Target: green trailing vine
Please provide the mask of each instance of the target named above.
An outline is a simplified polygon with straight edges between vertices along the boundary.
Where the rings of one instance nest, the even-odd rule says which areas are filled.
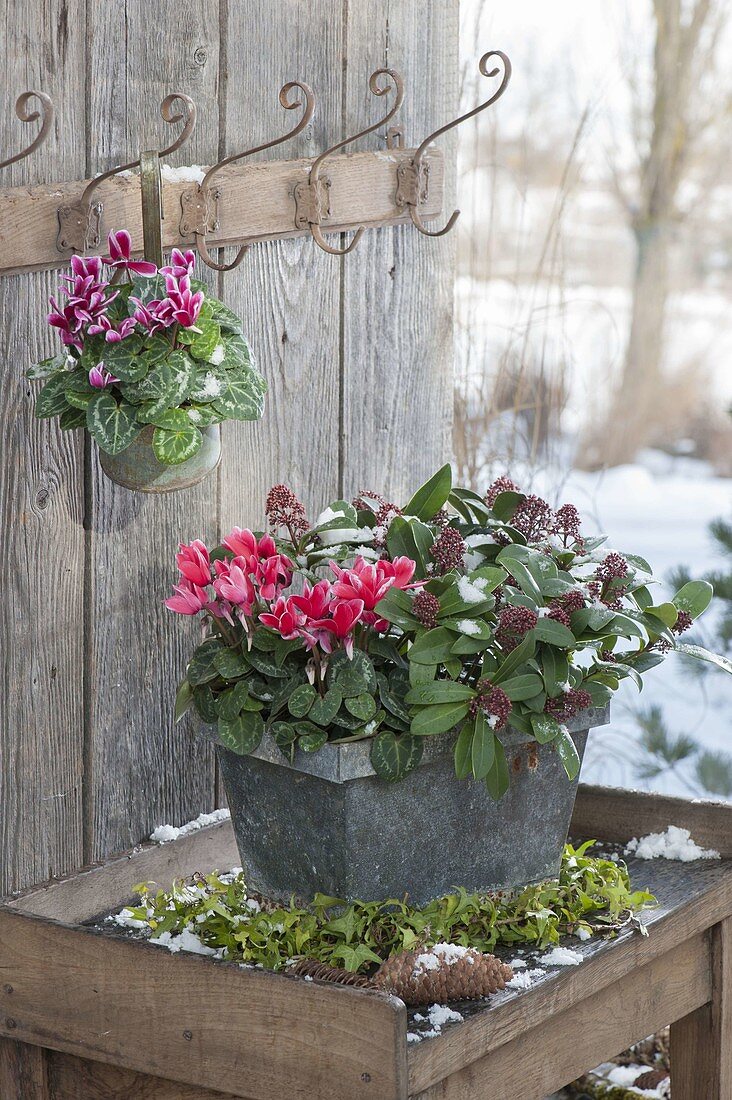
[[[567,934],[613,934],[633,916],[656,902],[650,893],[632,890],[625,864],[590,854],[592,840],[577,847],[565,845],[559,879],[532,886],[511,895],[470,894],[461,889],[418,909],[398,900],[348,903],[318,894],[307,908],[291,903],[279,905],[248,894],[243,873],[197,875],[191,880],[174,883],[172,890],[155,892],[149,883],[135,887],[140,905],[127,907],[117,919],[168,945],[177,936],[194,934],[206,950],[217,952],[222,959],[280,969],[293,959],[309,957],[354,971],[366,970],[397,952],[446,941],[490,952],[496,945],[548,947]]]

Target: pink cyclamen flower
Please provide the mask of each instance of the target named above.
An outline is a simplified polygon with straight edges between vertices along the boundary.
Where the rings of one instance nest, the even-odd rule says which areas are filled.
[[[180,585],[173,585],[175,595],[165,600],[165,606],[170,610],[183,615],[194,615],[203,610],[210,608],[211,604],[207,592],[202,588],[184,579]]]
[[[101,314],[95,322],[89,325],[88,330],[90,334],[104,333],[106,342],[111,343],[120,342],[134,330],[136,322],[134,317],[123,318],[116,329],[105,313]]]
[[[111,384],[119,383],[120,379],[115,376],[104,368],[104,363],[100,362],[97,366],[93,367],[89,372],[88,379],[90,385],[97,389],[102,389]]]
[[[249,559],[253,568],[257,561],[275,555],[277,552],[275,543],[271,536],[265,534],[259,541],[251,530],[234,527],[229,535],[221,541],[223,546],[232,551],[235,556],[240,556]]]
[[[301,594],[297,594],[290,597],[292,604],[305,615],[308,620],[317,620],[326,615],[332,599],[332,592],[330,582],[324,578],[312,587],[306,580]]]
[[[143,260],[139,261],[131,261],[131,235],[125,230],[110,233],[108,239],[109,256],[105,258],[105,263],[114,268],[122,267],[129,271],[145,276],[153,276],[157,274],[157,268],[155,264]]]
[[[388,621],[377,617],[373,609],[392,587],[403,589],[407,587],[416,569],[416,562],[406,557],[399,557],[393,561],[381,560],[375,563],[369,563],[359,556],[351,569],[343,569],[334,562],[329,563],[331,568],[338,578],[333,587],[333,595],[340,600],[362,600],[364,605],[363,621],[381,633],[389,627]]]
[[[201,540],[193,540],[191,544],[179,544],[179,552],[176,556],[176,561],[180,572],[184,577],[195,585],[204,587],[211,583],[211,571],[209,551]]]
[[[171,275],[177,278],[184,276],[192,276],[195,265],[195,253],[190,249],[183,253],[179,248],[174,248],[171,253],[170,264],[160,268],[160,272],[165,275]]]
[[[333,647],[333,643],[336,639],[342,642],[349,657],[353,656],[353,639],[352,632],[354,627],[361,619],[364,609],[363,600],[346,600],[336,603],[332,603],[330,607],[330,617],[309,622],[307,626],[307,632],[321,647],[326,653],[330,653]]]
[[[264,612],[259,615],[259,621],[264,625],[276,631],[284,640],[290,640],[300,636],[302,627],[305,623],[305,615],[299,611],[294,602],[293,597],[287,598],[280,596],[271,608],[270,612]]]
[[[73,255],[70,260],[73,277],[84,279],[89,279],[95,284],[105,288],[108,284],[103,278],[102,258],[97,256],[88,257],[84,257],[77,255]],[[67,281],[71,281],[71,277],[66,276]]]
[[[72,346],[80,349],[84,346],[81,332],[81,322],[72,306],[60,307],[52,296],[50,302],[52,310],[47,316],[48,325],[59,329],[62,342],[67,346]]]
[[[165,276],[167,295],[167,301],[170,305],[173,317],[182,327],[187,328],[193,327],[199,315],[204,299],[203,292],[199,291],[195,293],[191,292],[190,278],[184,275],[178,279],[170,274]]]
[[[231,562],[216,560],[214,566],[217,576],[213,583],[214,589],[218,596],[235,606],[244,615],[250,615],[256,596],[254,586],[248,572],[247,561],[243,558],[234,558]]]
[[[131,295],[129,299],[136,307],[133,314],[134,320],[147,330],[151,335],[162,329],[169,327],[175,321],[166,299],[166,306],[163,310],[163,301],[155,299],[147,303],[136,297]]]
[[[292,581],[293,572],[292,563],[285,555],[275,554],[258,562],[254,568],[253,578],[262,598],[269,601],[278,597],[284,588],[288,588]]]

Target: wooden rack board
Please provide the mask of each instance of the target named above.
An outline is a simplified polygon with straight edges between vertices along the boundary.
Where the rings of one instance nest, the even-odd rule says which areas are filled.
[[[184,954],[174,955],[144,942],[101,933],[85,923],[128,902],[132,883],[151,879],[168,886],[173,878],[239,863],[230,823],[212,826],[161,847],[151,846],[7,900],[0,908],[0,1095],[7,1100],[96,1100],[144,1095],[147,1100],[211,1100],[231,1095],[252,1100],[493,1100],[536,1100],[655,1030],[671,1023],[674,1095],[681,1100],[730,1100],[732,1089],[732,806],[580,787],[572,833],[618,841],[672,824],[689,828],[698,844],[720,850],[724,860],[691,863],[633,861],[631,871],[636,886],[655,892],[660,906],[645,916],[649,937],[628,930],[612,941],[571,942],[585,956],[580,966],[553,970],[527,991],[506,991],[484,1003],[459,1007],[466,1019],[433,1039],[407,1044],[410,1014],[399,999],[380,993],[303,980]]]
[[[307,235],[308,230],[295,227],[295,185],[307,180],[313,160],[300,159],[225,167],[216,175],[215,187],[220,193],[217,212],[220,227],[206,237],[209,248]],[[383,151],[345,154],[329,158],[323,172],[331,181],[330,194],[331,214],[321,227],[325,235],[354,229],[363,224],[367,229],[410,222],[408,209],[396,206],[397,167],[414,157],[414,149],[394,149]],[[78,202],[88,180],[0,190],[0,275],[68,265],[69,251],[59,252],[56,245],[59,207]],[[93,197],[102,204],[100,248],[86,250],[90,253],[106,251],[106,235],[110,230],[125,228],[132,234],[134,251],[141,252],[143,241],[139,174],[129,174],[102,181]],[[180,236],[181,196],[197,186],[193,181],[163,179],[163,248],[190,246],[193,238]],[[441,150],[433,147],[425,157],[429,167],[429,188],[424,202],[420,204],[420,215],[428,222],[442,211],[444,187],[444,160]]]

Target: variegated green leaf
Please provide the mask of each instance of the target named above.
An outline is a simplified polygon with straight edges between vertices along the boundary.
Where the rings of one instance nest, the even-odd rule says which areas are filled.
[[[129,447],[141,430],[135,416],[135,409],[123,401],[120,405],[111,394],[101,390],[90,402],[86,411],[87,428],[101,449],[111,455],[115,455]]]

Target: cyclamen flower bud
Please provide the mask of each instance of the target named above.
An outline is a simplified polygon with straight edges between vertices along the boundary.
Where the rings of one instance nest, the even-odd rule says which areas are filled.
[[[444,528],[430,550],[430,555],[435,561],[437,572],[443,574],[454,568],[462,567],[466,546],[462,536],[455,528],[449,526]]]
[[[413,602],[412,609],[415,617],[426,627],[430,629],[436,626],[437,618],[440,608],[439,600],[436,596],[423,590],[416,595]]]
[[[495,480],[488,489],[485,494],[484,499],[487,505],[492,508],[497,498],[502,492],[511,491],[520,492],[519,486],[510,478],[504,475]]]
[[[519,606],[510,606],[501,611],[496,632],[496,638],[504,649],[508,651],[515,649],[525,635],[537,625],[538,617],[532,609]]]

